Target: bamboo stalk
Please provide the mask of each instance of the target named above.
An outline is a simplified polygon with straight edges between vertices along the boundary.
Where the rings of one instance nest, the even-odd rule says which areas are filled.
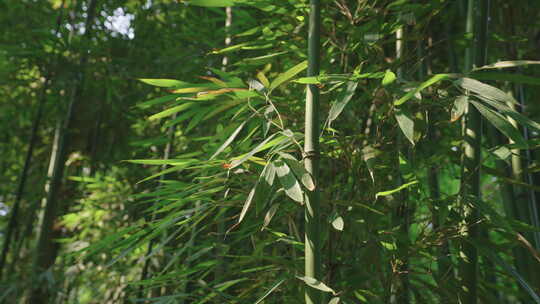
[[[37,110],[33,122],[31,134],[23,168],[20,175],[14,202],[12,210],[5,233],[5,237],[0,258],[0,280],[1,280],[8,252],[10,248],[12,236],[15,235],[15,242],[17,241],[18,231],[18,224],[21,201],[25,190],[27,178],[30,166],[32,162],[34,148],[38,137],[38,131],[41,125],[42,118],[48,90],[51,82],[51,71],[49,70],[45,76],[45,80],[42,88]],[[55,33],[55,37],[59,32],[63,17],[63,9],[65,0],[63,0],[61,4],[60,12],[57,19]]]
[[[478,254],[473,242],[477,241],[479,234],[477,223],[479,219],[479,214],[477,209],[470,206],[470,200],[475,200],[480,198],[480,178],[482,123],[481,117],[477,109],[469,105],[465,119],[464,140],[463,171],[461,189],[461,197],[464,204],[465,218],[465,222],[468,235],[468,240],[463,243],[462,250],[463,258],[460,262],[460,269],[462,280],[462,287],[460,296],[460,300],[465,304],[476,304],[478,301]],[[468,72],[472,70],[474,62],[477,66],[485,64],[486,56],[486,48],[488,8],[486,0],[468,0],[466,32],[474,38],[473,43],[466,50],[464,72]],[[475,23],[478,23],[478,27],[475,32]]]
[[[79,68],[76,74],[77,83],[71,95],[68,107],[58,139],[56,143],[58,149],[54,156],[54,166],[50,185],[46,200],[46,204],[40,222],[39,237],[38,237],[32,269],[33,278],[32,288],[29,301],[34,304],[47,303],[49,299],[47,284],[41,284],[37,279],[38,275],[47,270],[54,262],[55,254],[51,254],[51,249],[54,244],[53,240],[54,236],[54,227],[60,203],[59,198],[60,191],[67,155],[67,149],[69,142],[69,133],[74,115],[74,109],[80,101],[85,81],[85,77],[84,70],[88,60],[88,51],[83,51],[81,57],[79,64]],[[90,36],[97,5],[97,0],[92,0],[89,4],[86,18],[84,39],[88,41]]]
[[[318,175],[319,171],[319,159],[320,155],[319,146],[320,121],[319,116],[320,109],[319,100],[319,88],[312,84],[307,86],[306,104],[305,113],[305,139],[304,146],[305,168],[312,176],[316,186],[314,190],[306,194],[307,199],[305,205],[305,276],[321,280],[320,232],[320,195]],[[307,77],[318,76],[320,68],[320,22],[321,8],[319,0],[310,0],[309,30],[308,35],[308,66]],[[305,293],[305,300],[306,304],[318,304],[322,303],[321,293],[317,290],[306,286]]]

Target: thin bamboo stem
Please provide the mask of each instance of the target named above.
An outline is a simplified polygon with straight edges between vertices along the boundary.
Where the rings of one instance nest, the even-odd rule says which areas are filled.
[[[319,88],[312,84],[307,86],[306,104],[305,113],[305,139],[304,146],[305,168],[312,176],[316,186],[314,190],[306,194],[307,199],[305,205],[305,276],[321,280],[320,227],[320,197],[319,182],[318,178],[319,174],[319,159],[320,155],[319,146],[320,122],[319,114],[320,110],[319,99]],[[319,0],[310,0],[309,30],[308,35],[308,66],[307,77],[318,76],[320,68],[320,32],[321,6]],[[321,293],[317,290],[306,286],[305,293],[305,300],[306,304],[318,304],[322,303]]]

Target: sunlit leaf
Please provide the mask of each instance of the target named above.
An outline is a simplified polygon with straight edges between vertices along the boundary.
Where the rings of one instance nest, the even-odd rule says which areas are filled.
[[[407,183],[400,186],[394,189],[386,191],[384,191],[376,193],[376,198],[383,196],[387,196],[400,191],[410,186],[418,183],[418,181],[414,181]]]
[[[418,93],[430,86],[435,84],[443,80],[445,80],[450,78],[453,76],[450,74],[436,74],[426,81],[422,83],[416,88],[415,89],[408,92],[402,97],[394,102],[394,106],[398,106],[404,103],[413,97]]]
[[[540,64],[540,61],[524,60],[516,60],[514,61],[501,61],[493,64],[487,65],[473,69],[475,70],[494,69],[509,68],[526,65],[535,64]]]
[[[314,278],[306,276],[301,277],[297,276],[297,278],[303,281],[309,286],[311,287],[322,291],[331,293],[335,295],[336,294],[334,290],[322,282],[321,282]]]
[[[471,103],[486,119],[490,123],[506,136],[511,139],[517,144],[523,146],[527,146],[527,143],[518,129],[517,129],[508,121],[506,117],[484,106],[480,103],[473,100],[470,100]]]
[[[287,196],[297,202],[302,203],[304,202],[304,194],[302,190],[298,181],[291,170],[287,163],[281,160],[278,160],[274,162],[276,173],[280,181]]]
[[[242,122],[229,137],[216,151],[210,158],[210,160],[214,159],[214,158],[227,148],[234,140],[243,128],[247,122],[247,120],[243,122]]]
[[[466,96],[459,96],[454,102],[454,104],[451,111],[451,122],[455,122],[456,121],[466,112],[468,104],[468,97]]]
[[[282,158],[292,170],[294,174],[302,183],[308,190],[313,191],[315,188],[315,184],[311,175],[305,168],[304,165],[291,155],[287,153],[279,153]]]
[[[290,69],[287,71],[279,75],[271,83],[269,89],[271,91],[279,86],[284,83],[291,79],[299,73],[305,70],[306,69],[308,64],[307,61],[303,61]]]
[[[384,77],[382,80],[382,86],[386,86],[392,83],[396,80],[396,75],[390,70],[386,70]]]
[[[400,128],[405,136],[411,143],[414,147],[415,142],[414,141],[414,122],[411,117],[410,113],[403,109],[397,108],[395,114],[396,119]]]
[[[336,101],[332,106],[329,112],[328,121],[329,127],[333,121],[338,117],[353,96],[357,87],[358,82],[354,81],[349,81],[347,84],[347,88],[341,92]]]

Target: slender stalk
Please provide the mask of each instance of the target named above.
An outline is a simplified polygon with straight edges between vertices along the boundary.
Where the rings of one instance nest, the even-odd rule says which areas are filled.
[[[54,264],[55,255],[52,250],[54,247],[54,227],[59,207],[60,190],[67,156],[67,149],[69,142],[69,131],[72,126],[72,122],[74,115],[74,109],[81,98],[85,80],[84,69],[88,60],[88,53],[85,49],[82,53],[77,74],[77,83],[71,95],[68,107],[58,139],[57,146],[58,150],[55,156],[52,177],[49,190],[47,194],[46,203],[43,214],[40,221],[40,229],[32,268],[33,280],[32,289],[29,303],[37,304],[42,303],[48,303],[50,299],[49,291],[46,286],[37,280],[37,276],[45,271]],[[84,39],[89,41],[92,26],[97,6],[97,0],[91,0],[88,7]]]
[[[42,88],[37,111],[33,122],[31,134],[23,168],[20,175],[14,202],[11,214],[5,234],[5,237],[0,258],[0,280],[1,280],[8,252],[9,252],[12,237],[15,233],[15,242],[18,234],[18,224],[21,201],[25,189],[27,178],[33,155],[34,148],[37,140],[39,127],[40,127],[43,115],[44,107],[47,97],[47,91],[50,87],[51,71],[49,70],[45,76],[45,81]],[[61,5],[60,12],[58,16],[55,32],[55,37],[58,33],[62,22],[63,14],[64,0]]]
[[[320,121],[319,116],[320,109],[319,100],[319,88],[315,85],[308,85],[307,89],[305,115],[305,141],[304,145],[305,161],[305,168],[312,176],[315,182],[316,187],[313,191],[308,193],[305,208],[305,276],[321,280],[320,227],[320,223],[319,214],[320,210],[319,169],[319,158],[320,156],[319,145]],[[320,68],[320,22],[321,8],[319,0],[310,0],[309,32],[308,33],[308,66],[307,77],[318,76]],[[318,304],[322,303],[321,293],[315,289],[306,287],[305,294],[305,300],[306,304]]]
[[[481,197],[480,187],[481,148],[482,128],[482,121],[479,112],[474,107],[469,106],[465,119],[463,171],[461,189],[462,200],[464,203],[465,219],[465,223],[467,227],[468,240],[463,243],[462,250],[463,258],[460,266],[462,281],[462,287],[460,297],[461,302],[465,304],[476,304],[478,300],[478,254],[476,248],[472,243],[477,241],[479,234],[477,223],[479,218],[478,210],[470,205],[470,200],[476,200]],[[486,58],[486,44],[488,12],[487,0],[468,0],[466,31],[468,35],[475,37],[473,43],[466,50],[464,71],[467,73],[472,69],[474,62],[477,66],[485,64]],[[478,23],[478,27],[475,32],[475,23]]]

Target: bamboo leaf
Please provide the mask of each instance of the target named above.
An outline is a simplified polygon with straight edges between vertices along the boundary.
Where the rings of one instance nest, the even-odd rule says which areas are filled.
[[[267,88],[270,86],[270,83],[265,74],[261,71],[260,70],[257,74],[257,77],[262,84]]]
[[[181,105],[170,108],[166,110],[153,115],[148,118],[150,120],[154,120],[169,116],[182,111],[194,105],[194,103],[190,102],[182,104]]]
[[[535,64],[540,64],[540,61],[522,60],[516,60],[514,61],[501,61],[493,64],[487,65],[474,69],[475,70],[494,69],[509,68],[526,65]]]
[[[315,184],[311,175],[305,168],[303,164],[291,155],[287,153],[280,152],[279,154],[282,158],[292,170],[294,174],[302,183],[309,191],[313,191],[315,188]]]
[[[332,106],[329,112],[328,121],[329,127],[333,121],[337,118],[351,99],[354,94],[358,84],[358,82],[354,81],[349,81],[347,84],[347,88],[343,91],[341,93],[338,97],[336,102]]]
[[[479,95],[479,97],[484,98],[491,100],[500,102],[504,104],[507,103],[518,103],[514,98],[503,91],[497,88],[483,83],[477,80],[469,78],[461,78],[455,81],[455,83],[463,88],[463,89],[471,91]]]
[[[248,153],[244,155],[239,159],[233,160],[231,164],[231,169],[236,167],[243,163],[244,162],[252,156],[263,149],[267,143],[275,137],[277,133],[276,133],[274,134],[273,134],[267,138]]]
[[[443,80],[449,79],[452,75],[450,74],[437,74],[432,77],[426,81],[422,83],[416,88],[412,90],[407,93],[402,97],[393,103],[396,107],[404,103],[426,88],[439,82]]]
[[[339,231],[343,231],[344,227],[344,221],[342,217],[336,212],[335,213],[334,211],[330,217],[330,222],[334,229],[335,229]]]
[[[471,100],[471,102],[474,106],[489,122],[506,136],[511,139],[517,144],[523,146],[528,146],[526,141],[518,130],[502,115],[482,105],[481,103]]]
[[[237,1],[233,0],[191,0],[187,1],[181,1],[190,5],[204,7],[225,7],[234,6]]]
[[[290,69],[287,71],[281,74],[275,79],[274,79],[270,85],[269,90],[271,91],[295,76],[299,73],[306,69],[308,64],[307,61],[303,61]]]
[[[376,193],[376,198],[383,196],[387,196],[400,191],[410,186],[418,183],[418,181],[414,181],[407,183],[400,186],[394,189],[386,191],[384,191]]]
[[[475,72],[470,75],[470,77],[479,80],[485,80],[506,81],[516,83],[535,85],[540,85],[540,77],[535,77],[514,73],[508,73],[496,72],[492,71],[490,72]]]
[[[171,79],[138,79],[142,82],[153,86],[164,87],[172,87],[183,86],[187,84],[187,83],[182,81]]]
[[[246,214],[251,204],[258,184],[258,182],[251,190],[244,204],[238,219],[238,223],[240,223],[242,221]]]
[[[338,304],[340,303],[340,299],[339,297],[335,297],[331,299],[328,303],[329,304]]]
[[[271,206],[267,212],[264,219],[263,226],[261,229],[261,231],[265,229],[269,224],[277,211],[280,205],[281,204],[277,203]]]
[[[362,149],[362,155],[363,159],[366,163],[372,182],[374,182],[374,175],[375,159],[380,153],[380,151],[370,146],[367,146]]]
[[[451,111],[451,122],[454,122],[458,120],[465,112],[467,108],[468,104],[468,97],[463,95],[464,96],[459,96],[455,101]]]
[[[408,112],[403,109],[397,108],[396,111],[395,116],[399,126],[406,138],[410,141],[413,146],[415,145],[414,138],[414,121],[410,118],[411,116]]]
[[[316,289],[326,292],[332,293],[334,295],[336,294],[334,290],[326,285],[322,282],[314,278],[306,276],[301,277],[297,276],[297,278],[303,281],[309,286]]]
[[[282,185],[285,192],[290,198],[299,203],[303,204],[304,200],[303,192],[298,181],[292,172],[290,168],[283,160],[278,160],[274,162],[276,173]]]
[[[168,95],[156,98],[137,104],[136,107],[143,109],[149,108],[150,107],[154,105],[170,101],[175,99],[181,96],[181,94],[170,94],[172,95]]]
[[[274,284],[270,289],[266,291],[264,295],[255,302],[254,304],[258,304],[260,303],[269,295],[276,289],[284,282],[285,282],[285,279],[280,279],[282,280],[279,280],[275,283]]]
[[[242,122],[229,137],[216,151],[210,158],[209,160],[211,160],[213,159],[228,147],[234,140],[243,128],[247,122],[247,120],[243,122]]]

